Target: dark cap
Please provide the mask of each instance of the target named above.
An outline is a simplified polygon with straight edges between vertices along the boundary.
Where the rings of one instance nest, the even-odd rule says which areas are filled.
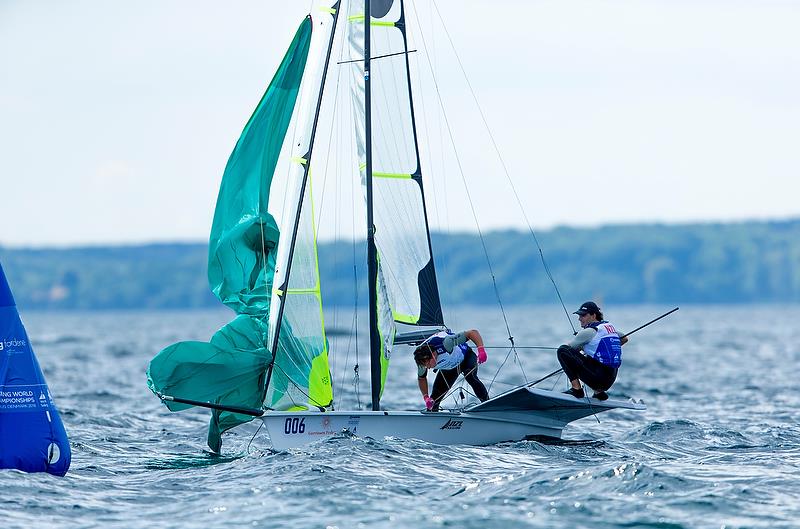
[[[600,309],[597,304],[592,301],[588,301],[583,303],[579,309],[573,313],[578,315],[582,316],[589,313],[596,314],[600,313]]]

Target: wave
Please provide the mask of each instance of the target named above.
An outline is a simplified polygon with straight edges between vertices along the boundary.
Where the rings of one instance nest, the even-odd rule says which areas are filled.
[[[74,335],[65,335],[47,336],[43,337],[40,335],[31,341],[35,347],[40,346],[60,345],[73,344],[89,343],[94,340],[90,337]]]
[[[144,464],[144,468],[151,470],[180,470],[202,468],[229,463],[247,457],[248,453],[219,455],[208,452],[196,455],[176,454],[167,457],[153,459]]]
[[[674,419],[676,420],[658,421],[652,422],[634,431],[625,437],[625,441],[642,441],[655,442],[675,446],[689,446],[693,440],[698,445],[709,447],[747,447],[754,446],[753,442],[740,432],[726,428],[704,425],[685,419]]]

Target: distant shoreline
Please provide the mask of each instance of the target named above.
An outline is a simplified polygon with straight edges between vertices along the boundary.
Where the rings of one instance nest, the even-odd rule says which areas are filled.
[[[545,228],[534,228],[535,232],[540,235],[552,232],[627,228],[631,227],[646,228],[696,228],[722,226],[755,225],[763,224],[772,225],[792,225],[800,222],[800,216],[791,216],[761,219],[713,220],[696,220],[672,222],[658,221],[647,221],[631,223],[617,222],[610,222],[595,226],[573,225],[561,224]],[[186,246],[207,245],[206,239],[176,239],[114,242],[88,242],[65,244],[42,243],[30,244],[5,243],[0,239],[0,253],[4,250],[25,251],[56,251],[133,248],[142,248],[162,246]],[[441,236],[477,236],[477,232],[469,231],[452,231],[448,233],[440,232],[432,232],[432,237]],[[493,230],[486,233],[508,233],[529,234],[527,228],[506,228]],[[345,243],[352,244],[353,240],[347,239],[334,240],[320,239],[319,244]],[[363,242],[364,238],[358,238],[356,242]]]
[[[800,219],[781,221],[759,221],[671,225],[663,224],[614,225],[595,228],[556,228],[536,233],[548,264],[564,299],[576,304],[591,297],[615,304],[736,304],[800,302]],[[182,242],[64,248],[0,248],[0,258],[20,308],[34,310],[204,309],[222,306],[210,292],[206,277],[207,244]],[[558,301],[543,268],[538,251],[529,232],[506,230],[484,234],[502,302],[511,305],[552,304]],[[442,302],[445,306],[497,303],[479,236],[470,233],[432,234],[436,269]],[[358,279],[358,304],[364,307],[366,292],[363,241],[336,241],[319,243],[320,266],[323,300],[331,306],[353,306],[355,297],[354,274]]]

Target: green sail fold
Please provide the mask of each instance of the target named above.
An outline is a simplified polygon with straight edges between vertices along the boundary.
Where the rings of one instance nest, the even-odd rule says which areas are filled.
[[[307,18],[301,24],[271,83],[244,129],[227,163],[220,188],[210,236],[208,268],[208,277],[212,292],[238,315],[214,335],[209,343],[181,342],[165,348],[151,362],[147,373],[148,385],[153,392],[187,399],[214,402],[227,405],[260,408],[266,396],[266,370],[272,359],[267,342],[270,301],[279,231],[274,218],[267,212],[272,179],[295,106],[308,57],[312,30],[311,20]],[[208,446],[217,453],[221,447],[221,433],[237,425],[250,421],[253,417],[215,411],[212,415],[208,438]],[[170,410],[177,411],[189,407],[173,402],[164,402]]]

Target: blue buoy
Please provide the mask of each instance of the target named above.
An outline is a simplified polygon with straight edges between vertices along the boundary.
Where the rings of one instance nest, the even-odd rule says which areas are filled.
[[[65,475],[70,465],[71,452],[66,432],[32,348],[1,265],[0,266],[0,468],[17,469],[29,472],[46,472],[60,476]]]

